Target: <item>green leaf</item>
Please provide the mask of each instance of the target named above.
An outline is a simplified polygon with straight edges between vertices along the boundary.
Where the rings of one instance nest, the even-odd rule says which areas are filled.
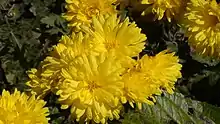
[[[203,103],[202,103],[198,101],[192,100],[188,98],[184,98],[183,94],[177,93],[172,94],[174,95],[170,95],[164,92],[164,96],[157,96],[156,99],[157,101],[155,105],[153,105],[143,104],[143,106],[142,110],[129,111],[129,112],[124,114],[124,118],[125,117],[122,121],[122,123],[127,124],[143,124],[147,123],[148,124],[165,124],[175,122],[173,123],[184,124],[202,124],[207,122],[210,124],[214,124],[213,120],[209,119],[211,118],[202,112],[207,109],[204,109]]]
[[[29,9],[31,13],[32,12],[34,16],[44,17],[44,16],[48,15],[49,11],[49,9],[46,5],[45,7],[45,3],[43,1],[37,0],[33,0],[31,3],[31,8]]]
[[[220,113],[220,108],[210,104],[205,103],[201,104],[203,105],[203,114],[208,117],[212,119],[216,124],[220,124],[220,115],[219,117]]]
[[[124,119],[122,120],[122,124],[146,124],[144,123],[148,124],[152,124],[154,121],[154,124],[161,124],[156,120],[153,119],[155,118],[150,115],[146,113],[139,111],[134,111],[136,112],[129,111],[128,113],[124,114]]]
[[[66,21],[59,15],[54,14],[50,14],[50,15],[45,17],[41,19],[41,23],[46,24],[47,30],[46,32],[52,34],[50,35],[57,34],[60,32],[63,34],[65,34],[69,32],[67,26]]]
[[[55,22],[57,18],[57,16],[55,15],[49,15],[51,16],[47,16],[41,19],[41,22],[48,25],[49,26],[55,27],[53,26],[55,26]]]
[[[145,105],[143,106],[145,111],[152,114],[157,118],[158,118],[158,122],[161,122],[161,118],[165,120],[172,120],[176,122],[181,124],[186,123],[197,123],[201,122],[198,120],[200,119],[194,118],[188,114],[188,108],[189,106],[184,98],[184,97],[182,94],[176,93],[174,95],[170,95],[165,93],[163,97],[157,97],[157,101],[155,106]]]
[[[220,76],[220,72],[219,72],[215,70],[203,70],[202,72],[198,73],[195,74],[188,79],[188,84],[187,84],[191,90],[191,86],[196,83],[199,83],[203,81],[207,82],[210,86],[214,86],[215,85],[219,82]],[[215,65],[214,67],[216,67]]]

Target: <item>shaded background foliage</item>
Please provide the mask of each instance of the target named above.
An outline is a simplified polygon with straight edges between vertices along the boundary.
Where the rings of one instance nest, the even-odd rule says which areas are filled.
[[[165,93],[162,97],[157,97],[157,102],[155,106],[144,105],[142,110],[133,109],[128,106],[126,106],[119,121],[113,121],[108,123],[141,124],[150,123],[154,124],[169,123],[173,124],[178,123],[184,124],[203,123],[213,123],[220,124],[220,117],[218,117],[220,110],[218,107],[220,106],[220,65],[219,61],[208,57],[204,58],[196,55],[187,43],[187,39],[184,35],[184,31],[174,23],[169,23],[165,21],[160,21],[152,22],[151,18],[152,14],[141,18],[140,13],[128,8],[122,12],[125,16],[129,16],[131,20],[136,21],[137,25],[141,28],[148,38],[146,47],[140,54],[140,56],[146,54],[154,56],[161,51],[168,48],[169,49],[176,52],[180,59],[183,66],[182,71],[183,78],[178,81],[176,85],[176,91],[178,92],[173,95],[169,95]],[[25,83],[27,79],[26,71],[32,68],[36,68],[39,64],[48,54],[51,50],[51,46],[55,45],[63,34],[68,34],[67,22],[60,16],[65,10],[64,6],[66,1],[62,0],[0,0],[0,82],[0,90],[6,89],[12,91],[15,87],[22,91],[26,88]],[[76,123],[69,120],[69,110],[61,110],[60,105],[56,102],[58,97],[50,93],[45,99],[50,110],[51,116],[50,124],[65,124]]]

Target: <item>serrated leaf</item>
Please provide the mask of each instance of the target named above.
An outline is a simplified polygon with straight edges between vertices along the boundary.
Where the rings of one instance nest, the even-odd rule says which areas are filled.
[[[160,122],[159,118],[160,119],[162,118],[165,119],[172,120],[178,123],[178,124],[191,123],[200,123],[199,119],[194,118],[188,114],[188,107],[189,107],[187,103],[182,94],[176,93],[172,95],[167,94],[165,93],[163,97],[159,96],[158,95],[156,105],[152,106],[144,104],[144,110],[145,110],[151,113],[157,117],[158,118],[158,122]]]
[[[57,18],[57,16],[55,15],[49,15],[51,16],[47,16],[41,19],[41,22],[48,25],[49,26],[55,27],[53,26],[55,26],[55,22]]]
[[[177,93],[172,94],[174,95],[170,95],[164,92],[164,96],[157,96],[156,99],[157,101],[155,105],[153,105],[143,104],[143,107],[141,111],[137,111],[133,112],[131,111],[126,114],[125,113],[125,118],[122,122],[125,124],[146,124],[144,123],[151,124],[165,124],[173,122],[180,124],[203,124],[208,122],[210,124],[214,124],[214,122],[204,114],[202,113],[204,112],[203,105],[201,102],[189,99],[190,98],[184,98],[183,94]]]
[[[34,0],[31,2],[31,6],[32,5],[30,9],[29,8],[30,12],[31,12],[35,15],[33,16],[46,17],[44,16],[48,15],[49,11],[49,8],[46,6],[45,5],[43,1],[38,0]]]

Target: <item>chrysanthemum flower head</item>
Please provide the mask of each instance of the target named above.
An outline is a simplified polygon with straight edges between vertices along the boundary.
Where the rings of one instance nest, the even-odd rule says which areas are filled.
[[[99,42],[103,43],[106,50],[107,51],[116,51],[114,52],[118,54],[118,56],[128,56],[132,57],[136,56],[141,52],[144,47],[145,42],[146,38],[145,34],[143,34],[142,35],[140,27],[139,29],[135,23],[135,22],[130,23],[128,18],[127,17],[124,21],[120,22],[120,18],[118,18],[116,14],[112,14],[111,16],[105,17],[101,15],[97,17],[93,17],[93,21],[91,25],[91,29],[88,27],[83,26],[83,30],[87,33],[91,34],[94,38],[94,42]]]
[[[58,81],[61,76],[61,69],[67,67],[70,62],[74,61],[74,59],[82,54],[90,54],[97,55],[98,51],[102,51],[104,50],[99,50],[105,48],[100,43],[90,42],[90,39],[88,35],[84,35],[80,32],[76,34],[74,33],[73,33],[69,36],[65,35],[60,39],[59,43],[55,46],[54,45],[54,50],[52,51],[50,56],[49,56],[43,61],[38,69],[32,69],[28,71],[28,75],[30,79],[27,83],[27,85],[32,88],[30,89],[33,95],[34,94],[35,94],[42,98],[43,97],[48,93],[51,92],[49,91],[55,92]]]
[[[66,7],[67,11],[64,15],[64,17],[68,22],[69,20],[69,26],[71,27],[75,27],[78,29],[80,29],[80,25],[89,25],[93,16],[97,16],[101,14],[105,14],[110,13],[108,14],[116,13],[116,8],[113,4],[117,1],[115,0],[66,0]]]
[[[119,100],[121,94],[122,96],[122,92],[123,84],[121,74],[123,70],[120,63],[116,61],[114,54],[108,55],[104,55],[104,53],[98,56],[90,55],[83,55],[76,58],[76,60],[69,64],[69,67],[65,69],[62,69],[62,73],[63,79],[59,86],[59,90],[56,95],[60,95],[59,102],[60,100],[63,110],[71,106],[71,113],[72,117],[78,121],[89,121],[91,120],[97,123],[106,123],[106,120],[109,119],[111,120],[115,118],[119,120],[119,114],[121,106]]]
[[[124,94],[121,98],[123,104],[124,103],[128,102],[132,107],[134,107],[133,103],[136,103],[139,109],[141,109],[142,105],[142,103],[146,103],[152,105],[155,101],[154,95],[159,95],[162,93],[162,89],[166,89],[169,93],[173,93],[174,85],[177,80],[177,79],[181,77],[180,68],[181,70],[181,64],[178,63],[178,58],[174,56],[174,53],[167,53],[167,51],[163,51],[161,52],[155,56],[151,56],[145,55],[140,59],[136,62],[132,68],[128,69],[127,73],[124,73],[122,77],[123,77],[124,85]]]
[[[174,51],[173,53],[169,53],[168,50],[166,50],[159,53],[155,56],[152,56],[144,55],[139,62],[139,66],[138,70],[144,73],[145,77],[152,80],[153,81],[160,85],[160,87],[166,90],[167,90],[168,93],[173,93],[174,85],[177,80],[177,79],[182,77],[180,70],[181,70],[182,66],[183,65],[179,64],[179,58],[175,55]]]
[[[170,22],[171,22],[171,19],[175,18],[176,20],[178,16],[179,18],[179,14],[181,14],[185,7],[186,3],[186,1],[189,1],[187,0],[142,0],[141,4],[148,4],[152,5],[152,6],[146,9],[142,14],[143,15],[144,15],[151,11],[152,12],[155,14],[157,19],[160,20],[164,17]]]
[[[48,122],[49,118],[45,117],[49,115],[49,109],[43,106],[47,103],[42,100],[39,100],[35,98],[35,96],[28,97],[25,93],[22,93],[16,89],[15,90],[13,94],[11,94],[7,91],[3,90],[2,94],[0,97],[0,124],[48,124]]]
[[[99,51],[104,51],[104,48],[102,43],[95,42],[91,42],[91,38],[87,34],[83,35],[82,32],[80,32],[76,34],[72,32],[71,36],[63,35],[59,43],[54,47],[54,51],[52,51],[51,56],[48,56],[44,61],[43,67],[45,70],[43,74],[43,75],[48,76],[56,74],[60,72],[61,70],[61,68],[65,68],[70,62],[74,61],[76,57],[83,55],[81,54],[86,54],[98,55]]]
[[[186,29],[186,34],[189,38],[188,40],[190,45],[194,48],[196,52],[202,55],[209,56],[219,57],[220,55],[220,48],[219,50],[220,44],[220,5],[218,4],[217,4],[216,0],[190,0],[192,1],[188,3],[186,12],[183,19],[182,24]]]

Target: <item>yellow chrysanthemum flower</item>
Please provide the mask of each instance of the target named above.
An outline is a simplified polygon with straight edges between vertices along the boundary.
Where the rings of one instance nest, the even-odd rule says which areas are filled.
[[[76,34],[74,33],[73,33],[69,36],[65,35],[60,39],[59,43],[55,46],[53,51],[51,52],[51,56],[48,56],[41,64],[38,70],[34,69],[28,71],[28,74],[30,79],[27,83],[27,85],[32,88],[30,89],[33,95],[34,94],[35,94],[42,98],[43,97],[48,93],[51,91],[56,92],[56,87],[58,83],[58,81],[61,76],[61,69],[67,67],[70,62],[74,61],[74,59],[82,54],[89,54],[98,55],[98,51],[102,51],[104,50],[99,50],[104,48],[101,43],[90,42],[90,38],[89,35],[84,35],[80,32]]]
[[[102,14],[98,17],[94,17],[93,20],[91,28],[89,27],[82,26],[85,32],[90,34],[94,37],[93,41],[96,42],[100,42],[104,44],[106,51],[116,51],[114,52],[118,54],[118,56],[128,56],[132,57],[136,56],[141,52],[144,47],[146,38],[145,34],[143,34],[142,35],[140,27],[139,29],[135,23],[136,22],[130,23],[128,18],[127,18],[122,22],[120,22],[120,18],[117,18],[117,17],[116,13],[105,18]]]
[[[182,77],[180,70],[181,70],[182,66],[183,65],[179,64],[179,58],[175,55],[174,51],[173,53],[168,53],[168,51],[166,50],[159,53],[155,56],[153,57],[145,55],[141,58],[140,62],[140,66],[138,70],[142,71],[146,76],[151,78],[153,82],[154,81],[159,83],[160,87],[166,89],[168,93],[172,94],[173,93],[174,85],[177,80],[177,79]]]
[[[117,1],[115,0],[66,0],[66,7],[67,11],[64,15],[63,17],[68,21],[69,21],[69,26],[71,27],[75,27],[78,29],[80,29],[80,25],[88,25],[92,22],[91,20],[93,16],[97,16],[101,14],[109,14],[116,13],[116,6],[112,5]]]
[[[155,100],[153,96],[154,95],[159,95],[163,92],[161,88],[166,89],[169,93],[173,93],[174,85],[177,80],[177,79],[181,77],[181,73],[180,71],[182,66],[178,63],[179,61],[178,57],[174,57],[174,53],[168,53],[165,51],[161,52],[155,56],[151,57],[147,55],[145,55],[139,60],[134,64],[133,68],[131,68],[123,75],[124,87],[124,94],[121,98],[123,104],[124,103],[128,102],[133,108],[133,102],[134,104],[135,102],[140,110],[142,106],[142,103],[146,103],[152,105]]]
[[[184,20],[182,21],[182,25],[187,29],[186,34],[189,38],[188,40],[190,45],[195,49],[195,51],[201,55],[219,57],[220,55],[220,9],[220,5],[218,4],[217,4],[216,0],[190,0],[192,1],[188,3],[187,10],[184,16]]]
[[[34,97],[36,96],[32,96],[30,97],[23,93],[20,93],[16,88],[13,94],[11,94],[7,91],[3,90],[2,94],[0,97],[0,124],[48,124],[48,122],[49,118],[45,117],[49,115],[49,111],[47,107],[44,107],[46,103],[42,100],[39,100]]]
[[[141,3],[144,4],[148,4],[153,6],[147,8],[147,9],[141,14],[144,15],[150,12],[150,11],[154,13],[155,15],[156,13],[156,17],[159,21],[160,20],[164,17],[170,22],[171,22],[171,19],[175,18],[176,20],[185,8],[185,6],[188,0],[142,0]]]
[[[87,55],[83,55],[77,58],[74,62],[70,63],[68,68],[62,69],[62,73],[63,79],[59,86],[59,90],[56,95],[60,95],[59,100],[61,104],[63,109],[71,107],[71,113],[72,117],[78,121],[82,122],[91,120],[97,123],[106,123],[107,119],[113,120],[114,118],[119,119],[119,114],[121,107],[119,99],[122,94],[122,90],[123,86],[122,77],[120,76],[123,71],[120,63],[116,61],[114,55],[106,55],[102,54],[99,56]]]

